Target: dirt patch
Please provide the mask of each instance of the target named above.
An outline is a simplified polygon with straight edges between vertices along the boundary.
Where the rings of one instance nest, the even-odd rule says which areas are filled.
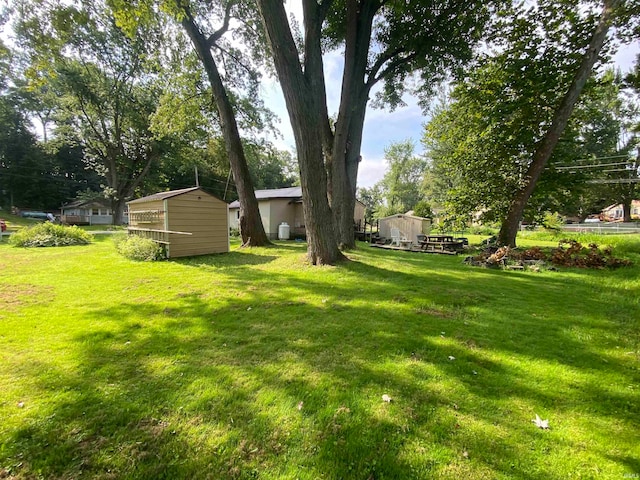
[[[424,315],[428,315],[441,318],[451,318],[454,316],[453,313],[441,309],[430,307],[423,306],[416,309],[415,313]]]
[[[48,302],[52,297],[52,288],[27,284],[16,285],[0,284],[0,312],[5,311],[14,311],[19,308]]]

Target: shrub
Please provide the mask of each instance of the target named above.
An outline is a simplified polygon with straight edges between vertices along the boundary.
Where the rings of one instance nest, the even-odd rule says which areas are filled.
[[[130,260],[143,261],[151,261],[166,259],[164,248],[159,244],[150,239],[144,238],[136,235],[126,236],[123,235],[115,238],[115,243],[117,252]]]
[[[421,200],[414,206],[413,210],[415,216],[420,217],[429,218],[433,218],[434,216],[431,206],[427,201]]]
[[[91,243],[92,237],[90,234],[76,226],[67,226],[57,225],[50,222],[44,222],[21,230],[12,234],[9,240],[10,245],[22,247],[45,247],[58,246],[85,245]]]
[[[542,221],[542,225],[546,230],[555,231],[561,231],[565,223],[565,219],[557,213],[546,212]]]
[[[494,235],[500,230],[496,227],[491,225],[473,225],[468,228],[467,233],[474,235]]]

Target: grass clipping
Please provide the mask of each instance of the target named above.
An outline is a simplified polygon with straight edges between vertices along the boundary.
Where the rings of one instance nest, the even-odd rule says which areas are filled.
[[[49,247],[79,245],[85,245],[91,243],[92,237],[89,233],[75,226],[66,226],[58,225],[48,222],[44,222],[21,230],[11,235],[9,242],[12,245],[20,247]]]

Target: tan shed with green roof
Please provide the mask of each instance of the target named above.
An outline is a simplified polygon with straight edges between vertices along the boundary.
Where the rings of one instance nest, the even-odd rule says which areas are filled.
[[[129,233],[149,238],[165,246],[168,258],[202,255],[229,251],[228,207],[225,202],[197,187],[158,193],[128,202],[129,214]]]

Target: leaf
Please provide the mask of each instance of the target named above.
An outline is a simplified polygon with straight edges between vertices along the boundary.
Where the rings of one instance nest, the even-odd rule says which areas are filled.
[[[297,408],[300,412],[301,411],[303,407],[303,403],[305,402],[301,401],[300,401],[297,406]]]
[[[542,429],[549,429],[549,420],[542,420],[536,413],[536,418],[531,421],[537,426]]]

